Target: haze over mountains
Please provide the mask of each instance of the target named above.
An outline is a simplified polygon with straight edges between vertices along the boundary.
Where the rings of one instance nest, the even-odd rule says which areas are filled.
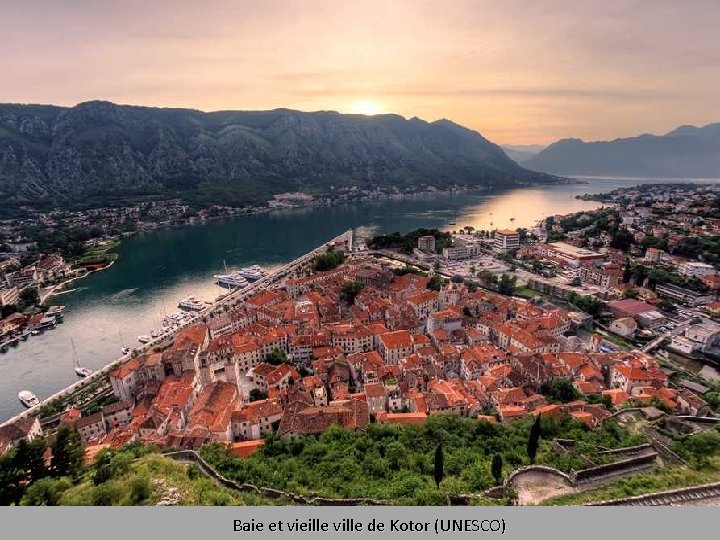
[[[203,199],[242,203],[262,202],[275,193],[301,190],[320,193],[345,185],[364,187],[384,186],[512,185],[533,182],[554,182],[557,178],[520,167],[497,146],[476,132],[446,120],[431,122],[392,115],[365,116],[323,112],[308,113],[284,109],[268,111],[223,111],[207,113],[195,110],[140,107],[94,101],[68,108],[43,105],[0,104],[0,199],[19,202],[28,201],[82,200],[120,195],[199,193]]]
[[[660,136],[645,134],[637,137],[623,138],[605,142],[585,142],[579,139],[563,139],[552,144],[535,156],[520,162],[523,166],[533,170],[561,175],[614,176],[678,178],[720,178],[720,122],[700,127],[686,125]]]
[[[506,144],[501,146],[502,148],[509,157],[520,164],[528,160],[536,155],[544,149],[545,147],[541,145],[510,145]]]

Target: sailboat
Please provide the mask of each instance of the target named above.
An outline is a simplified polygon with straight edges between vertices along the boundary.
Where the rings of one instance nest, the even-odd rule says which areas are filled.
[[[89,368],[80,366],[74,342],[74,341],[71,337],[71,341],[73,353],[74,370],[77,376],[83,378],[87,377],[94,372]]]

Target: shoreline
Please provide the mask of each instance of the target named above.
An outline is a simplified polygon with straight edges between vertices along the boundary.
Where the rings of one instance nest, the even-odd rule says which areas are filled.
[[[197,313],[183,324],[148,342],[132,349],[131,353],[111,361],[87,377],[79,380],[69,386],[63,388],[44,399],[35,407],[24,410],[10,418],[0,419],[0,427],[7,425],[27,417],[34,417],[42,419],[39,415],[43,408],[50,406],[60,399],[70,398],[87,387],[102,381],[111,372],[137,356],[156,347],[173,338],[183,329],[203,321],[203,319],[221,310],[226,306],[235,306],[257,292],[268,289],[279,281],[287,278],[300,267],[309,263],[317,255],[324,251],[329,244],[340,242],[349,235],[353,239],[353,231],[349,230],[324,242],[310,251],[284,264],[268,275],[244,288],[232,291],[220,299],[210,303],[206,309]]]

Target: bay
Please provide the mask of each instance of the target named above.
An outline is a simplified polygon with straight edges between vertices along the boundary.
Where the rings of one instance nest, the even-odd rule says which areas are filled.
[[[120,258],[112,267],[75,282],[73,291],[54,297],[50,303],[66,305],[65,323],[40,336],[34,336],[0,356],[0,419],[5,419],[22,410],[16,394],[23,389],[29,389],[42,399],[74,382],[72,339],[81,365],[97,369],[120,357],[121,346],[137,346],[137,336],[156,328],[165,315],[175,311],[180,300],[191,295],[210,302],[222,292],[213,283],[213,275],[223,272],[225,264],[229,269],[258,264],[270,269],[295,258],[345,230],[352,229],[361,237],[380,232],[406,232],[419,227],[457,229],[470,224],[478,229],[530,227],[545,216],[595,209],[600,203],[575,199],[578,194],[604,192],[645,182],[637,179],[588,179],[587,183],[514,189],[493,192],[426,195],[278,211],[179,228],[162,229],[137,235],[125,241],[119,249]],[[710,183],[714,180],[692,181]]]

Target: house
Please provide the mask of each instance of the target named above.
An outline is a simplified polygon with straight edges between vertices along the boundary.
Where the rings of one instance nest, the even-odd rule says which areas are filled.
[[[393,365],[397,365],[400,359],[410,355],[414,352],[413,347],[413,340],[411,334],[406,330],[399,330],[386,333],[379,336],[379,351],[386,363]]]
[[[106,435],[107,433],[104,420],[101,412],[98,412],[85,417],[82,417],[75,422],[75,427],[83,444],[86,444],[91,441],[100,439]]]
[[[623,318],[614,319],[608,327],[610,331],[622,337],[629,339],[633,339],[638,329],[638,325],[634,319],[630,317],[621,317]]]
[[[276,429],[283,414],[283,409],[279,401],[266,399],[253,402],[248,404],[239,410],[233,412],[231,417],[232,431],[233,437],[235,441],[244,441],[261,439],[266,434],[271,432]]]
[[[25,417],[11,423],[0,426],[0,456],[13,446],[22,440],[30,442],[37,437],[42,435],[43,432],[38,418]]]
[[[102,408],[101,411],[106,431],[109,431],[113,429],[121,429],[125,427],[130,423],[132,417],[133,401],[118,401],[118,402],[108,405]]]

